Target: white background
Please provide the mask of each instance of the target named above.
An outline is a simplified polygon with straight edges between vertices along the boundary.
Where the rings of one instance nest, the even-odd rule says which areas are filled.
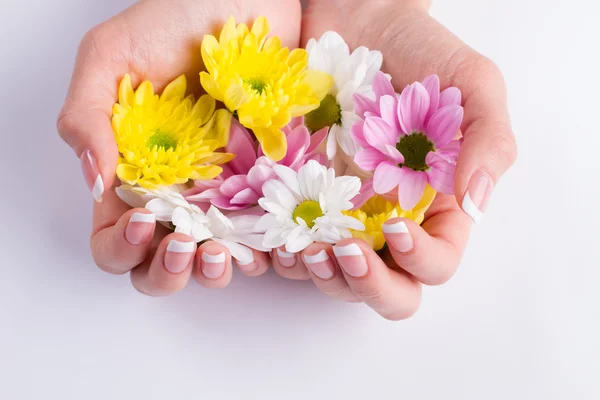
[[[425,289],[422,308],[414,318],[400,323],[386,322],[364,306],[332,302],[310,284],[285,281],[272,273],[255,280],[236,274],[228,289],[213,292],[194,284],[178,295],[159,299],[144,297],[131,287],[128,278],[105,275],[93,265],[88,248],[91,202],[75,157],[55,134],[55,120],[67,87],[78,42],[87,29],[124,8],[130,0],[27,0],[2,3],[0,29],[0,170],[2,180],[0,202],[0,399],[327,399],[599,399],[600,234],[598,149],[600,145],[599,8],[595,1],[513,0],[438,0],[431,13],[470,44],[496,61],[505,73],[510,92],[510,105],[521,158],[498,186],[483,224],[475,228],[460,270],[446,286]]]

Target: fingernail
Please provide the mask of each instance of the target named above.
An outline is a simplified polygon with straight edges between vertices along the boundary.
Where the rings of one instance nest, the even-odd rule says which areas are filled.
[[[176,274],[183,272],[189,265],[193,257],[196,247],[194,242],[180,242],[175,240],[171,240],[168,245],[164,261],[165,268],[170,272]]]
[[[84,178],[93,197],[97,202],[102,202],[102,195],[104,191],[104,184],[101,176],[99,170],[97,163],[94,157],[90,151],[86,150],[81,156],[80,160]]]
[[[404,221],[400,221],[393,224],[383,224],[382,229],[388,239],[387,242],[389,246],[390,246],[399,252],[404,253],[412,250],[414,246],[414,242],[412,237],[407,226]]]
[[[330,279],[334,274],[334,268],[332,263],[326,251],[322,250],[314,255],[309,255],[305,254],[303,258],[311,272],[320,278],[326,280]]]
[[[291,253],[289,253],[278,248],[276,249],[279,260],[279,263],[284,267],[288,267],[286,268],[293,267],[296,263],[296,258],[295,254]]]
[[[209,254],[205,252],[202,255],[202,272],[207,278],[212,279],[216,279],[220,277],[224,274],[225,270],[225,261],[226,257],[225,253],[221,253],[214,255]]]
[[[130,218],[125,230],[125,238],[127,242],[133,245],[137,245],[149,239],[154,228],[156,219],[154,214],[150,213],[151,214],[136,212]]]
[[[352,243],[345,246],[334,246],[333,249],[335,255],[342,269],[348,274],[354,277],[361,277],[367,274],[368,268],[365,257],[360,247],[356,243]]]
[[[245,272],[251,272],[255,270],[256,270],[257,266],[254,259],[253,255],[251,253],[251,259],[247,259],[243,260],[235,259],[235,261],[239,269]]]
[[[463,211],[476,223],[480,223],[492,192],[494,185],[493,181],[490,175],[478,169],[473,175],[468,183],[467,190],[463,199],[462,206]]]

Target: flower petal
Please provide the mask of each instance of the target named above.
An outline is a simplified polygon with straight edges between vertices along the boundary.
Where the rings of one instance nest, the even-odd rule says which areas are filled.
[[[299,225],[299,226],[292,230],[286,240],[285,248],[287,252],[293,253],[297,253],[303,250],[310,245],[314,241],[307,228]]]
[[[394,128],[398,130],[400,129],[400,125],[398,120],[398,116],[397,112],[398,102],[395,96],[385,95],[381,97],[379,105],[381,117],[389,126]]]
[[[359,121],[352,125],[350,132],[351,136],[357,144],[363,148],[371,147],[370,146],[370,145],[366,140],[364,136],[364,121]]]
[[[420,82],[416,82],[404,89],[400,96],[398,111],[398,114],[401,127],[404,133],[409,134],[415,132],[420,132],[423,130],[426,117],[429,110],[430,102],[429,95],[425,87]]]
[[[395,146],[399,138],[399,132],[394,130],[392,126],[388,125],[383,119],[376,117],[372,117],[365,120],[363,131],[364,137],[371,147],[376,147],[381,144],[387,144]]]
[[[398,186],[398,198],[400,206],[404,210],[410,210],[416,206],[424,193],[427,182],[427,175],[425,172],[415,171],[409,168],[402,168],[400,182]]]
[[[248,173],[247,178],[247,182],[250,187],[258,194],[262,195],[262,187],[267,180],[275,178],[275,173],[271,167],[264,165],[259,164],[252,167]]]
[[[276,180],[268,180],[263,186],[263,190],[264,196],[268,199],[277,203],[278,204],[289,213],[291,214],[297,206],[297,202],[295,197],[287,186],[281,182]]]
[[[458,88],[454,87],[450,87],[441,92],[440,96],[439,107],[440,108],[450,105],[456,105],[460,106],[462,101],[462,96],[461,92]]]
[[[395,96],[395,92],[390,80],[383,72],[376,72],[373,82],[373,90],[375,94],[377,99],[378,99],[385,95]]]
[[[373,179],[371,178],[362,182],[361,188],[359,194],[351,200],[354,206],[353,209],[357,209],[363,206],[369,199],[375,195],[373,187]]]
[[[354,162],[362,169],[366,171],[375,171],[378,166],[383,162],[388,161],[388,157],[381,152],[375,148],[371,147],[359,151],[354,157]]]
[[[377,103],[365,96],[358,93],[353,94],[354,108],[355,113],[359,116],[364,117],[367,112],[370,112],[374,114],[379,115],[379,111]]]
[[[145,208],[152,212],[156,216],[156,220],[159,221],[167,222],[171,221],[172,214],[176,207],[169,202],[161,198],[158,198],[151,200],[146,204]]]
[[[386,144],[377,147],[378,150],[385,156],[390,160],[397,164],[401,164],[405,161],[404,157],[396,147]]]
[[[274,161],[279,161],[284,157],[287,151],[287,141],[284,133],[279,128],[272,127],[268,128],[254,128],[253,132],[260,143],[263,153]]]
[[[427,171],[428,182],[436,191],[450,195],[454,194],[454,179],[456,164],[452,162],[449,162],[436,153],[431,151],[426,158],[426,162],[430,167]]]
[[[249,132],[236,120],[232,118],[229,140],[225,148],[225,152],[237,155],[229,162],[229,166],[232,167],[235,174],[246,174],[255,163],[257,157],[254,142]]]
[[[220,187],[220,192],[224,195],[228,197],[233,197],[239,192],[249,187],[246,175],[234,175],[224,181]]]
[[[293,192],[297,197],[301,196],[300,186],[299,185],[297,172],[290,168],[285,166],[276,165],[274,168],[274,172],[281,180],[285,184],[289,190]]]
[[[257,204],[260,197],[260,195],[256,193],[253,189],[247,188],[237,193],[229,202],[233,205],[248,206]]]
[[[423,80],[422,84],[426,89],[429,95],[430,103],[429,110],[427,114],[426,121],[437,111],[439,103],[440,95],[440,81],[438,75],[433,74],[427,77]]]
[[[381,194],[385,194],[395,188],[399,183],[402,177],[402,170],[405,168],[401,168],[394,164],[390,162],[384,162],[379,165],[375,171],[373,179],[373,188],[376,193]]]
[[[449,143],[457,134],[460,128],[463,118],[464,112],[462,106],[451,105],[439,109],[431,118],[427,126],[427,137],[433,142],[436,147],[440,147]]]

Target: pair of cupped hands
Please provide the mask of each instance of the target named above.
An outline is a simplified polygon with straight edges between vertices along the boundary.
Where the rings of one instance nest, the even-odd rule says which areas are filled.
[[[210,288],[223,288],[230,283],[234,265],[246,276],[261,276],[272,266],[281,277],[297,280],[312,280],[319,289],[331,297],[350,302],[363,302],[385,318],[396,320],[410,317],[419,308],[422,284],[437,285],[446,282],[456,270],[467,242],[472,221],[480,218],[494,186],[516,158],[516,147],[507,111],[505,86],[501,73],[493,63],[467,46],[428,14],[429,0],[311,0],[303,13],[299,0],[142,0],[120,14],[90,30],[81,43],[67,99],[58,119],[58,132],[80,158],[88,186],[101,201],[94,204],[91,246],[94,259],[102,270],[115,274],[130,273],[133,286],[142,293],[154,296],[170,295],[185,287],[192,276],[200,285]],[[198,74],[202,69],[200,43],[204,34],[217,33],[231,14],[239,21],[250,24],[261,14],[269,20],[272,35],[278,35],[286,47],[295,48],[329,30],[338,31],[352,49],[361,46],[382,51],[384,62],[382,70],[390,74],[396,90],[433,73],[440,75],[442,87],[456,86],[462,91],[465,116],[461,129],[464,139],[455,174],[455,196],[437,195],[421,226],[404,219],[409,232],[396,232],[391,228],[386,235],[388,245],[383,255],[378,255],[365,242],[355,239],[344,240],[336,246],[315,243],[300,254],[292,255],[274,249],[271,255],[254,251],[254,262],[237,266],[226,248],[215,242],[205,242],[194,252],[183,252],[170,242],[194,242],[190,236],[174,232],[138,215],[150,213],[144,209],[131,209],[115,194],[118,153],[111,125],[111,108],[117,97],[118,82],[127,72],[131,75],[134,87],[144,80],[151,80],[158,92],[179,75],[186,74],[191,91],[201,92]],[[344,252],[350,243],[357,243],[360,252]],[[392,226],[400,220],[392,220],[387,223]]]

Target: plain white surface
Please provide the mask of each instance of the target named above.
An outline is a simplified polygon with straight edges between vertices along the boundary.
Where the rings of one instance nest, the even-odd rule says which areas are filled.
[[[313,399],[599,399],[599,288],[599,145],[599,6],[591,1],[516,0],[494,1],[467,0],[437,1],[431,12],[472,46],[494,59],[504,71],[510,91],[510,105],[520,148],[520,158],[498,187],[482,225],[476,227],[459,272],[446,286],[425,289],[421,311],[412,319],[400,323],[387,322],[363,306],[332,302],[310,284],[286,281],[271,273],[258,280],[236,274],[229,289],[213,292],[194,285],[174,297],[155,299],[136,293],[127,278],[104,274],[93,265],[88,248],[91,202],[75,157],[55,134],[55,119],[65,94],[78,42],[87,29],[122,9],[128,0],[30,0],[2,3],[0,31],[0,110],[2,125],[0,152],[2,228],[0,242],[0,399]]]

